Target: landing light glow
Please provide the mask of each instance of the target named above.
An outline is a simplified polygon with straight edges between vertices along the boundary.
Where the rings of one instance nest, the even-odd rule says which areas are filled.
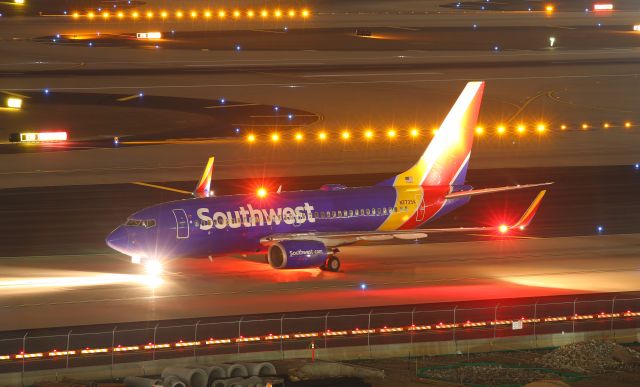
[[[500,233],[505,234],[509,229],[510,228],[506,225],[502,224],[503,225],[500,225],[498,229]]]
[[[256,195],[260,198],[265,198],[267,195],[267,190],[263,187],[261,187],[256,191]]]
[[[163,272],[163,268],[161,262],[157,260],[149,260],[149,261],[145,263],[145,270],[147,274],[148,275],[154,277],[160,276]]]

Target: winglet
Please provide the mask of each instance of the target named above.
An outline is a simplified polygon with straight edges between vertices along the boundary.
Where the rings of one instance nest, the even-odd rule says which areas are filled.
[[[210,188],[211,184],[213,170],[214,158],[213,156],[208,159],[207,164],[199,181],[193,193],[192,193],[194,197],[201,198],[209,197],[214,195]]]
[[[525,228],[530,224],[538,209],[543,198],[546,193],[546,189],[539,192],[539,193],[528,208],[524,213],[520,219],[510,228],[517,228],[521,230]]]

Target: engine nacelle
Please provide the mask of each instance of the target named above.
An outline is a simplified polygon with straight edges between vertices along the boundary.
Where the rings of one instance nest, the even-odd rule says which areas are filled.
[[[327,248],[322,242],[310,240],[285,240],[272,244],[269,248],[267,255],[270,266],[276,269],[296,269],[318,267],[324,265],[328,254]]]

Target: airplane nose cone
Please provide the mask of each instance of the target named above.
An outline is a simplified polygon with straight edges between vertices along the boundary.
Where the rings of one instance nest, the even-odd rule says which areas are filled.
[[[128,233],[123,227],[119,227],[109,234],[110,235],[106,238],[106,242],[109,247],[119,252],[126,253],[128,245]]]

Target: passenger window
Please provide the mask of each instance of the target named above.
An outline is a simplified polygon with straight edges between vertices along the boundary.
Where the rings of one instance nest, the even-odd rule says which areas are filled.
[[[317,218],[319,217],[318,214],[317,210],[314,214],[314,217]]]
[[[370,209],[367,208],[365,211],[366,215],[370,215]]]
[[[342,217],[342,211],[339,210],[337,213],[338,218],[339,217]]]
[[[387,215],[387,208],[383,208],[383,215]]]
[[[336,211],[332,211],[332,218],[335,218],[336,216]]]
[[[349,217],[353,217],[354,211],[353,210],[349,210]]]

